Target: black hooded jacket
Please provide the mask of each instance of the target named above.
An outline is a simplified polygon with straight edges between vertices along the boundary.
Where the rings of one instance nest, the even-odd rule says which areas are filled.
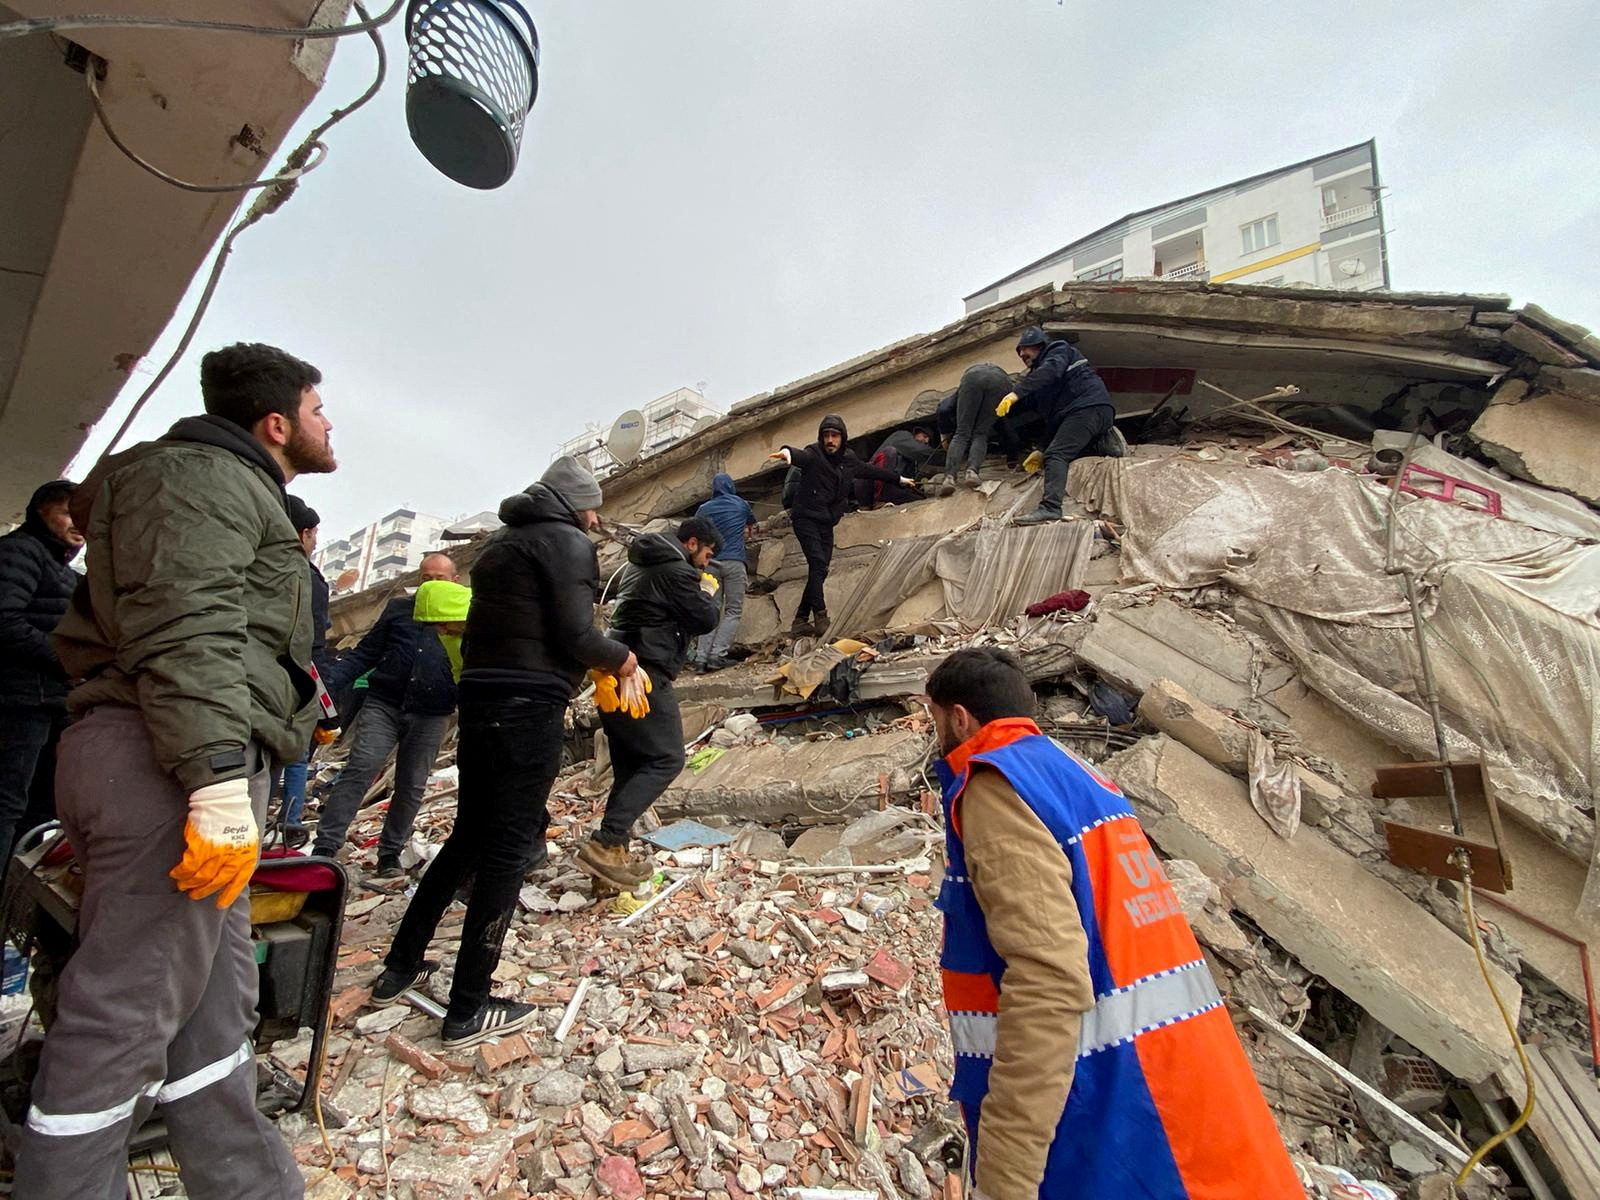
[[[39,492],[30,502],[22,526],[0,538],[0,707],[23,707],[65,711],[68,682],[48,637],[66,611],[78,578],[68,565],[78,550],[55,536],[46,526],[38,511]]]
[[[660,534],[641,534],[630,547],[627,565],[619,583],[618,598],[612,614],[610,636],[629,646],[651,673],[672,680],[681,671],[692,637],[714,631],[720,619],[720,608],[714,599],[701,590],[700,572],[689,561],[678,543]]]
[[[1084,355],[1065,340],[1054,340],[1047,343],[1028,371],[1015,386],[1019,407],[1037,410],[1053,431],[1069,413],[1097,406],[1113,407],[1113,402],[1102,380]]]
[[[367,696],[399,708],[402,712],[430,716],[449,715],[457,704],[457,687],[447,653],[433,626],[414,620],[415,599],[410,594],[391,598],[375,623],[356,646],[328,668],[324,681],[329,691],[337,696],[368,671]]]
[[[830,525],[837,524],[845,512],[852,480],[862,478],[897,483],[901,477],[898,473],[863,462],[843,444],[848,435],[843,418],[829,414],[820,421],[817,442],[805,448],[784,447],[789,451],[792,465],[801,471],[797,495],[791,510],[793,517],[821,522]],[[823,432],[836,429],[841,435],[841,448],[832,455],[826,451],[821,440]]]
[[[567,703],[576,692],[587,669],[617,670],[627,659],[629,648],[603,635],[594,625],[594,608],[600,585],[596,551],[580,527],[575,511],[550,488],[538,483],[502,502],[498,514],[506,526],[492,534],[472,568],[473,596],[462,647],[463,661],[460,689],[463,700],[516,696]]]

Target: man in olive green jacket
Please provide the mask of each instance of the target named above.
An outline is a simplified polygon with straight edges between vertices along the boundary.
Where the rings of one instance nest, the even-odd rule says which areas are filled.
[[[61,978],[57,1007],[35,1079],[15,1179],[15,1192],[37,1200],[121,1194],[129,1137],[159,1103],[188,1194],[196,1200],[294,1200],[304,1194],[300,1173],[282,1140],[255,1108],[256,1078],[252,1046],[258,976],[249,940],[248,881],[256,863],[271,770],[302,755],[320,710],[311,664],[311,610],[304,556],[286,509],[285,484],[297,475],[335,469],[315,368],[271,346],[238,344],[206,355],[200,369],[206,415],[179,421],[165,436],[103,461],[75,494],[73,516],[87,538],[87,571],[55,636],[56,649],[75,686],[67,702],[75,721],[60,741],[57,810],[85,874],[75,950]]]

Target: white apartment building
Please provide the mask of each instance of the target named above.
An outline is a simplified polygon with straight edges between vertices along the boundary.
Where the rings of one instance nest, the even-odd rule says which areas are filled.
[[[1375,141],[1370,141],[1131,214],[1071,243],[965,298],[967,314],[1047,284],[1143,277],[1358,290],[1388,289],[1390,280]]]
[[[682,387],[645,405],[641,410],[645,419],[644,443],[639,456],[649,456],[683,439],[708,418],[715,419],[723,414],[708,402],[703,394],[694,388]],[[584,462],[596,476],[603,477],[619,465],[606,443],[610,426],[591,425],[581,434],[562,443],[557,454],[570,454]]]
[[[342,539],[326,542],[320,546],[314,560],[327,579],[334,595],[358,592],[416,569],[426,554],[441,548],[442,534],[451,523],[449,519],[402,508]]]

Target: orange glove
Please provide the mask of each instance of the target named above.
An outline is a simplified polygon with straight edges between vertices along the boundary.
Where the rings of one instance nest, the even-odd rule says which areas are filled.
[[[197,901],[219,892],[217,907],[223,909],[231,906],[248,884],[259,858],[259,830],[253,813],[247,779],[240,778],[203,786],[189,795],[189,814],[184,833],[186,846],[182,861],[168,874],[175,880],[179,889]]]
[[[590,677],[595,686],[594,700],[599,711],[607,713],[616,711],[622,705],[619,698],[617,677],[609,672],[597,670],[590,670]]]
[[[326,728],[319,726],[313,730],[313,743],[318,747],[332,744],[337,741],[340,733],[339,728]]]

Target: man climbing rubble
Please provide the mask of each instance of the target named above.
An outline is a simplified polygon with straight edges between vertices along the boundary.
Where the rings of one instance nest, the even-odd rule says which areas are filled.
[[[380,834],[374,880],[401,880],[405,874],[399,857],[406,845],[457,700],[457,688],[446,651],[432,628],[414,618],[414,598],[405,594],[391,599],[370,631],[328,671],[327,686],[335,695],[368,672],[367,697],[353,728],[351,753],[320,814],[312,853],[331,857],[338,852],[369,788],[392,752],[395,756],[394,789]],[[458,570],[448,554],[426,554],[420,566],[423,581],[457,581]]]
[[[159,1104],[188,1195],[199,1200],[286,1200],[303,1195],[302,1176],[280,1135],[256,1109],[257,1076],[252,1041],[259,976],[251,947],[248,884],[256,865],[272,769],[302,756],[321,708],[311,673],[312,611],[304,555],[286,509],[284,485],[299,474],[333,471],[335,464],[315,368],[271,346],[240,344],[205,355],[200,372],[206,415],[182,419],[166,435],[103,461],[73,496],[72,516],[87,538],[87,571],[54,638],[67,676],[81,680],[68,699],[75,721],[62,736],[57,777],[58,812],[84,876],[74,952],[66,965],[35,1081],[14,1182],[14,1194],[40,1200],[123,1195],[129,1137]]]
[[[596,552],[585,531],[596,527],[603,493],[593,475],[571,456],[561,456],[531,487],[503,501],[498,513],[505,526],[490,536],[474,565],[460,679],[459,796],[456,820],[449,836],[423,875],[372,990],[373,1006],[389,1006],[439,968],[423,956],[440,920],[462,884],[473,878],[441,1039],[446,1049],[464,1048],[523,1028],[538,1012],[533,1006],[490,996],[491,981],[525,874],[547,858],[548,795],[561,766],[564,713],[588,668],[625,678],[637,672],[639,662],[630,648],[599,633],[593,622],[600,582]]]
[[[1035,410],[1044,421],[1048,439],[1044,452],[1044,488],[1039,507],[1017,519],[1017,524],[1028,525],[1060,520],[1070,463],[1090,453],[1120,456],[1120,437],[1113,433],[1115,410],[1108,390],[1087,358],[1066,340],[1052,340],[1036,325],[1022,333],[1016,349],[1028,372],[996,406],[997,417],[1005,418],[1015,406]]]
[[[883,481],[910,488],[914,480],[889,470],[863,462],[844,445],[848,435],[843,417],[831,413],[820,420],[817,443],[799,448],[784,446],[769,456],[801,470],[796,499],[791,508],[792,525],[808,567],[807,580],[790,630],[792,636],[821,635],[828,627],[825,588],[834,548],[834,528],[843,516],[851,493],[851,483],[858,478]]]
[[[1302,1200],[1303,1191],[1182,909],[1126,799],[1114,785],[1041,732],[1032,719],[1034,698],[1016,657],[988,647],[956,651],[931,674],[927,694],[944,758],[938,765],[944,802],[948,865],[937,904],[946,919],[941,969],[956,1061],[952,1091],[967,1124],[978,1196],[998,1200],[1090,1200],[1133,1195],[1157,1200]]]
[[[920,477],[927,464],[939,451],[933,431],[927,427],[920,426],[909,429],[895,430],[887,436],[870,459],[870,464],[914,479]],[[901,484],[857,478],[852,484],[853,497],[858,507],[871,510],[881,504],[904,504],[923,499],[923,492]]]
[[[971,488],[977,488],[982,481],[981,470],[987,455],[990,436],[1000,422],[997,412],[998,405],[1012,391],[1012,379],[1002,368],[992,363],[979,363],[965,369],[956,392],[956,429],[950,441],[947,458],[947,472],[933,481],[945,496],[953,494],[957,482]],[[1013,455],[1008,442],[1008,457]]]
[[[715,631],[698,639],[691,659],[701,670],[716,671],[731,665],[728,653],[739,626],[749,581],[747,540],[755,531],[756,519],[753,507],[738,494],[734,479],[724,472],[713,477],[712,497],[697,508],[695,516],[710,519],[716,527],[720,544],[709,569],[718,578],[721,615]]]
[[[622,707],[601,705],[600,717],[612,763],[613,781],[599,828],[577,855],[577,866],[606,889],[625,892],[650,876],[651,864],[628,853],[634,824],[676,778],[685,762],[681,716],[672,683],[686,660],[693,637],[715,629],[720,613],[713,597],[703,585],[703,572],[720,545],[718,529],[708,518],[696,516],[681,522],[674,541],[659,534],[642,534],[631,544],[611,619],[610,637],[631,648],[653,683],[646,714],[636,718]]]

